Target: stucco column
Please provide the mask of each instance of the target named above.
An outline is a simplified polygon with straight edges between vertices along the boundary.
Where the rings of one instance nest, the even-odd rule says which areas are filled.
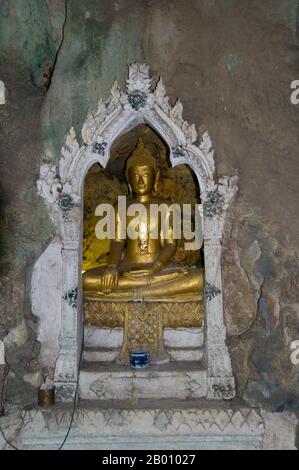
[[[225,342],[226,338],[226,328],[224,323],[223,314],[222,280],[221,271],[221,253],[222,249],[220,237],[213,239],[206,239],[204,244],[205,262],[205,277],[206,281],[205,294],[205,329],[208,391],[207,398],[216,399],[231,399],[235,394],[235,389],[229,352]]]
[[[235,395],[235,383],[232,371],[231,361],[226,341],[226,327],[224,321],[224,313],[222,279],[221,263],[223,231],[227,210],[237,190],[237,179],[233,180],[228,178],[222,178],[217,185],[211,182],[212,190],[203,194],[203,224],[204,246],[205,270],[205,351],[207,366],[207,382],[208,387],[207,398],[212,399],[232,399]]]
[[[61,318],[61,330],[59,338],[60,349],[56,365],[54,379],[57,399],[65,401],[72,400],[74,396],[76,387],[83,331],[83,321],[81,309],[81,291],[80,274],[79,270],[81,263],[79,258],[81,255],[80,230],[80,220],[70,220],[68,213],[62,223],[62,291]]]

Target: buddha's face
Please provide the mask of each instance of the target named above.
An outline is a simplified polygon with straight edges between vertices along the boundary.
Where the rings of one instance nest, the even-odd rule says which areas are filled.
[[[128,181],[132,188],[134,194],[142,196],[148,194],[152,192],[154,188],[156,176],[156,171],[152,166],[144,165],[133,166],[129,167],[128,172]]]

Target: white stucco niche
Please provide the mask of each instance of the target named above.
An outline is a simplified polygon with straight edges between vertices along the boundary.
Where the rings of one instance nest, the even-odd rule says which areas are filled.
[[[207,388],[206,399],[231,399],[236,393],[229,352],[226,343],[226,328],[224,322],[221,264],[223,230],[227,211],[238,189],[236,176],[214,179],[215,165],[211,139],[207,131],[198,137],[196,128],[183,119],[183,106],[179,99],[171,107],[161,77],[156,86],[152,87],[148,64],[135,64],[129,65],[129,73],[125,92],[114,81],[109,99],[105,103],[100,99],[96,110],[89,113],[82,127],[83,146],[79,145],[73,127],[69,131],[62,149],[58,165],[42,162],[40,170],[40,177],[37,183],[38,192],[43,197],[56,229],[55,239],[38,260],[33,271],[31,296],[33,312],[39,317],[39,337],[42,344],[42,357],[48,354],[55,370],[54,379],[59,397],[64,400],[72,399],[76,385],[83,330],[81,258],[83,209],[82,198],[85,175],[90,167],[97,162],[105,168],[110,157],[111,146],[118,137],[141,123],[147,124],[157,132],[169,147],[171,166],[186,164],[192,169],[197,178],[201,196],[201,213],[203,220],[204,253],[205,261],[205,322],[204,351],[206,368]]]

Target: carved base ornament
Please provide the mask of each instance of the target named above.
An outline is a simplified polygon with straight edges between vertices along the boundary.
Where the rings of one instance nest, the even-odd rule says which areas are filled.
[[[87,298],[84,302],[85,324],[88,326],[95,326],[101,328],[124,328],[124,336],[122,349],[117,361],[122,363],[129,364],[129,351],[141,351],[145,350],[150,352],[150,363],[162,363],[170,360],[164,346],[163,333],[163,328],[187,328],[196,327],[198,328],[203,326],[203,302],[117,302],[105,301],[97,299]]]

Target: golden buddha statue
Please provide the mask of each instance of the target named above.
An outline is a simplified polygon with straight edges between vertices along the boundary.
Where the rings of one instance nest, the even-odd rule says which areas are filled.
[[[133,239],[129,237],[123,239],[117,236],[122,232],[120,217],[116,216],[116,236],[111,242],[108,264],[105,268],[97,268],[86,271],[83,276],[83,287],[85,296],[91,295],[103,300],[120,301],[141,300],[153,302],[174,301],[201,301],[203,297],[203,272],[195,267],[189,268],[181,267],[172,261],[176,250],[176,242],[170,222],[167,234],[161,232],[161,215],[150,221],[150,205],[164,203],[154,195],[157,189],[159,174],[156,165],[156,160],[140,139],[138,145],[127,161],[125,174],[132,196],[127,199],[127,214],[132,204],[141,203],[146,210],[147,218],[139,220],[137,225],[138,236]],[[133,220],[134,216],[126,216],[127,227]],[[159,233],[158,237],[153,237],[152,232]]]

